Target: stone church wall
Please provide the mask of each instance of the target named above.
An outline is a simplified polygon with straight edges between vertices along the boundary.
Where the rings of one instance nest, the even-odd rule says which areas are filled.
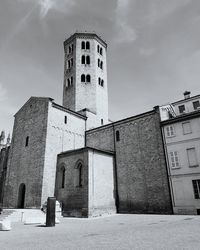
[[[88,154],[89,154],[88,161],[89,172],[88,175],[88,202],[89,206],[88,211],[88,217],[100,216],[106,214],[111,214],[116,213],[115,199],[114,186],[114,161],[113,154],[106,153],[95,150],[89,149]]]
[[[171,213],[171,201],[167,176],[166,166],[161,134],[159,115],[156,111],[152,111],[143,114],[110,124],[110,125],[94,129],[86,132],[86,145],[89,146],[104,150],[114,150],[116,153],[115,174],[117,182],[118,195],[117,196],[118,211],[122,213]],[[116,141],[116,131],[119,131],[120,140]]]
[[[45,154],[44,171],[43,175],[42,196],[42,205],[46,201],[48,196],[54,196],[55,186],[56,164],[57,158],[57,154],[68,150],[72,150],[84,147],[85,141],[85,119],[74,114],[66,111],[61,108],[57,105],[50,102],[49,104],[48,121]],[[50,182],[53,185],[49,185]],[[66,118],[66,123],[64,122]]]
[[[10,147],[5,147],[0,150],[0,209],[3,203],[3,200],[4,188],[6,177],[7,168],[7,164],[8,160]]]
[[[15,119],[13,131],[13,135],[8,163],[7,176],[5,188],[4,203],[4,207],[15,208],[18,206],[18,193],[20,184],[25,183],[25,207],[40,207],[42,186],[43,169],[46,137],[48,106],[49,98],[31,98],[17,113],[15,116]],[[29,141],[26,147],[26,139],[29,135]]]
[[[81,149],[77,151],[68,152],[58,155],[57,165],[56,178],[56,183],[55,194],[56,198],[62,205],[63,215],[73,217],[88,217],[88,163],[87,165],[88,157],[88,152]],[[82,169],[82,185],[80,188],[79,183],[78,176],[78,163],[82,163],[83,168]],[[65,167],[65,183],[64,187],[61,186],[62,180],[62,171]]]

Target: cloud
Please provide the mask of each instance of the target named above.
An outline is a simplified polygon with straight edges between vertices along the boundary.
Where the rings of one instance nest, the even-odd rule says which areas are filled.
[[[153,55],[155,51],[155,49],[153,48],[140,48],[139,51],[140,55],[144,56],[148,56],[146,57]]]
[[[116,13],[116,24],[118,31],[118,33],[116,37],[116,41],[119,43],[129,43],[135,41],[137,38],[137,33],[135,29],[128,23],[128,19],[127,18],[129,13],[129,9],[131,1],[129,0],[117,0]]]
[[[49,12],[49,11],[53,10],[58,12],[62,12],[65,13],[69,11],[71,7],[75,5],[75,0],[17,0],[24,3],[32,3],[37,5],[38,7],[39,5],[40,14],[40,18],[42,19],[46,17]]]
[[[3,102],[6,98],[6,96],[7,92],[5,88],[4,88],[2,83],[0,83],[0,102]]]
[[[169,1],[163,0],[152,0],[149,4],[148,9],[147,22],[151,24],[155,24],[158,21],[166,18],[180,8],[183,7],[188,4],[191,0],[167,0]]]

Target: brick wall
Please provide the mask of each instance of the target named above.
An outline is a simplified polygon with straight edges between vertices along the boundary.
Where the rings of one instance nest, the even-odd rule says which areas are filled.
[[[93,147],[106,150],[114,150],[116,153],[115,173],[117,177],[118,199],[118,212],[139,213],[171,213],[171,202],[168,183],[165,159],[161,135],[159,115],[156,111],[152,111],[114,123],[110,125],[91,130],[86,132],[86,145]],[[120,139],[118,142],[114,136],[118,129],[120,135]]]
[[[42,185],[43,171],[46,135],[48,107],[49,98],[31,98],[18,112],[15,116],[14,128],[13,129],[13,134],[8,165],[6,183],[5,187],[4,204],[5,207],[17,207],[18,197],[18,192],[20,184],[24,183],[26,188],[25,197],[25,207],[40,207]],[[29,141],[28,146],[25,146],[27,136],[29,136]]]
[[[7,166],[9,154],[10,147],[7,147],[0,150],[0,208],[2,203],[3,205],[3,200],[4,188],[6,177],[7,170]]]
[[[55,195],[58,201],[62,202],[63,214],[65,216],[84,217],[88,217],[88,166],[87,162],[88,156],[87,151],[82,150],[77,152],[64,154],[66,153],[58,155],[57,165],[56,178],[56,182]],[[78,183],[78,169],[76,168],[79,162],[83,163],[83,168],[82,177],[83,179],[81,188]],[[61,187],[62,177],[62,170],[63,166],[65,169],[65,184],[64,188]]]

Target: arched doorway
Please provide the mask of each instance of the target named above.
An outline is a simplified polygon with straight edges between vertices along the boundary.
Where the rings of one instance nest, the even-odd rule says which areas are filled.
[[[18,196],[18,201],[17,208],[24,208],[25,198],[26,187],[24,183],[21,183],[19,187]]]

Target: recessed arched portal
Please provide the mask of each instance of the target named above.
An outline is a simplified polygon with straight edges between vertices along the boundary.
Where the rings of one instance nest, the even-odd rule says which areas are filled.
[[[24,183],[21,183],[19,187],[18,196],[18,201],[17,208],[24,208],[25,201],[25,197],[26,187]]]

